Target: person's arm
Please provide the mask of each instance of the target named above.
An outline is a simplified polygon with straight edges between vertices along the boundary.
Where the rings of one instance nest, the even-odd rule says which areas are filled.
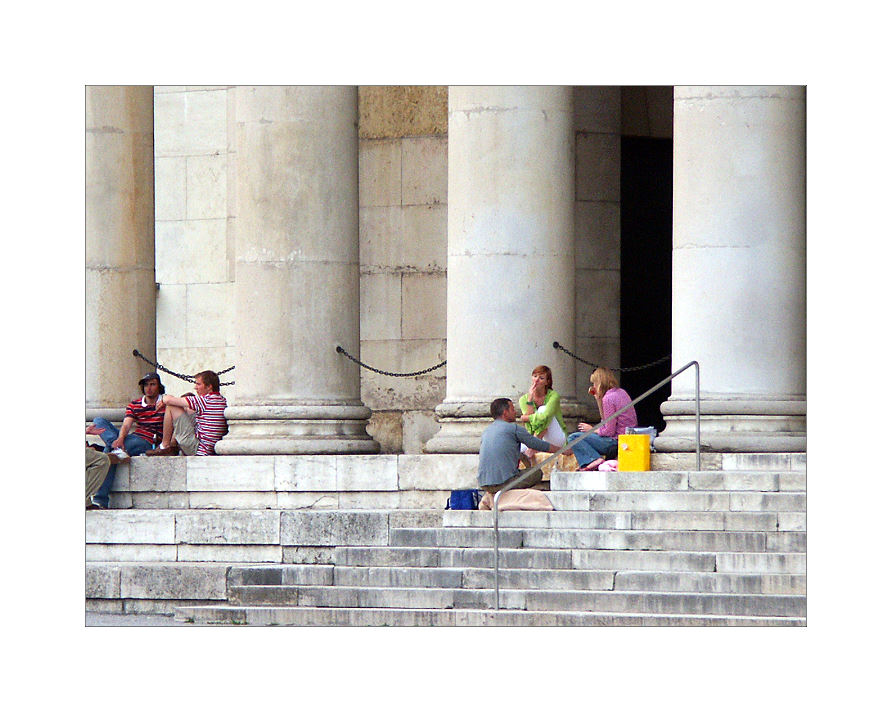
[[[547,442],[536,437],[520,426],[517,426],[516,433],[518,439],[532,449],[539,451],[553,453],[560,449],[560,447]]]
[[[538,433],[543,431],[547,428],[551,421],[557,414],[561,412],[560,403],[560,396],[556,391],[550,390],[545,397],[544,408],[542,411],[537,410],[528,417],[528,421],[531,427],[533,433]]]
[[[128,414],[124,419],[117,439],[113,441],[112,446],[114,448],[123,448],[123,444],[126,437],[135,420],[136,419]]]
[[[189,400],[183,397],[179,397],[167,394],[159,396],[159,398],[166,406],[169,405],[178,406],[183,408],[192,409],[193,407]]]

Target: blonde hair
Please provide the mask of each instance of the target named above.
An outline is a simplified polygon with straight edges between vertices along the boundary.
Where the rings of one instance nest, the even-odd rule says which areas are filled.
[[[591,375],[590,380],[596,396],[598,399],[603,398],[604,394],[612,388],[619,388],[619,383],[617,377],[611,370],[605,367],[598,367]]]

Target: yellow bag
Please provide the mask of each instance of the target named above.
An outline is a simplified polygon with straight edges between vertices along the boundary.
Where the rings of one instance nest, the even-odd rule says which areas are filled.
[[[618,471],[650,471],[650,436],[646,434],[620,434],[618,440]]]

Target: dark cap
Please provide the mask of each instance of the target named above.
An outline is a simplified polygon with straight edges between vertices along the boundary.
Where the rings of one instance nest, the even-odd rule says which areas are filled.
[[[155,372],[151,372],[146,374],[138,381],[138,385],[142,386],[146,382],[152,380],[157,380],[160,385],[161,381],[159,374]]]

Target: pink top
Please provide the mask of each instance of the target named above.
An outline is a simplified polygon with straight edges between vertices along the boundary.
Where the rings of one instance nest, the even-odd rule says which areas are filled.
[[[625,434],[626,427],[638,427],[637,415],[633,406],[607,424],[598,429],[598,434],[605,437],[616,438],[621,434]],[[631,398],[626,391],[621,388],[612,388],[605,393],[602,400],[603,412],[604,421],[613,414],[631,402]]]

